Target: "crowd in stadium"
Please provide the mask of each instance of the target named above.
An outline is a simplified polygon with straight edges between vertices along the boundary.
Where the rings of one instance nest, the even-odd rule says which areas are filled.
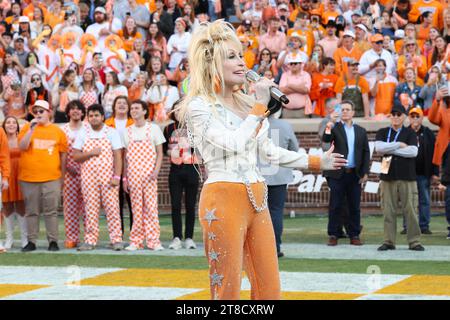
[[[346,104],[354,115],[372,121],[391,120],[395,133],[378,132],[376,142],[397,143],[396,148],[404,149],[414,137],[415,151],[394,153],[392,146],[377,144],[381,154],[393,154],[393,167],[399,157],[413,158],[422,163],[410,172],[385,179],[417,181],[419,203],[430,206],[430,183],[436,183],[445,194],[447,220],[450,226],[450,147],[450,96],[448,78],[450,67],[450,11],[447,1],[431,0],[233,0],[116,0],[101,1],[79,0],[24,0],[20,1],[0,0],[0,118],[4,131],[0,130],[0,167],[2,176],[3,218],[7,238],[4,248],[12,247],[15,217],[20,225],[23,252],[36,250],[39,231],[39,216],[44,216],[50,252],[58,250],[58,209],[62,193],[66,248],[93,250],[98,242],[100,206],[105,209],[112,250],[138,250],[146,246],[153,250],[162,250],[157,205],[157,179],[163,157],[169,155],[171,159],[169,182],[172,205],[173,240],[168,248],[179,249],[196,247],[193,236],[199,179],[195,166],[198,161],[180,130],[173,108],[189,89],[189,67],[187,51],[193,32],[205,22],[224,18],[233,23],[242,46],[242,58],[246,67],[275,82],[291,101],[282,108],[281,119],[324,118],[321,137],[324,142],[334,141],[336,128]],[[429,208],[420,221],[410,216],[404,227],[411,248],[421,251],[418,235],[429,232]],[[422,120],[426,118],[439,127],[437,137],[431,132],[434,148],[421,152],[420,143],[423,139]],[[124,246],[123,209],[125,201],[131,210],[129,246]],[[414,135],[401,138],[402,122],[409,116],[410,122],[421,121]],[[337,245],[339,223],[332,219],[333,232],[329,231],[329,245]],[[182,232],[181,206],[184,191],[186,200],[186,231]],[[353,244],[359,245],[360,224],[358,219]],[[385,240],[383,250],[395,249],[394,242]],[[80,223],[84,231],[84,239],[80,239]]]

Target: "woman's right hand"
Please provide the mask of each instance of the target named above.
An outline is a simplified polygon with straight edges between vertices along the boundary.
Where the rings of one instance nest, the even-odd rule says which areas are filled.
[[[262,77],[260,81],[256,82],[254,85],[256,100],[257,103],[267,106],[269,103],[271,98],[270,89],[270,88],[274,86],[278,86],[272,81],[264,77]]]

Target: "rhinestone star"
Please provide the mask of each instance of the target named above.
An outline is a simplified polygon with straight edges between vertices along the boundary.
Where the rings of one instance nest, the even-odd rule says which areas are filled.
[[[215,241],[216,239],[216,235],[212,232],[208,232],[208,240],[210,240]]]
[[[218,262],[219,261],[218,259],[218,255],[219,257],[220,253],[216,253],[213,248],[209,253],[209,257],[211,261],[211,262],[215,260],[216,261]]]
[[[224,276],[216,273],[215,271],[211,276],[210,274],[211,282],[211,286],[218,285],[220,288],[222,284],[222,278],[223,280]]]
[[[210,227],[211,225],[212,221],[216,221],[219,219],[215,216],[216,208],[215,208],[211,210],[206,209],[206,214],[204,220],[207,220],[209,225]]]

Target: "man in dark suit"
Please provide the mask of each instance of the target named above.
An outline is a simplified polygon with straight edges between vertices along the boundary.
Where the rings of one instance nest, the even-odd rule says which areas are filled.
[[[360,226],[360,209],[361,187],[362,183],[367,179],[369,168],[370,152],[367,134],[365,129],[353,123],[354,109],[354,104],[350,101],[343,101],[341,104],[341,120],[336,122],[335,124],[329,123],[322,138],[323,142],[327,142],[334,144],[335,152],[342,154],[347,158],[348,162],[347,166],[339,170],[323,172],[328,179],[329,186],[331,190],[330,194],[329,215],[328,232],[329,238],[328,245],[333,246],[337,245],[339,230],[339,214],[342,201],[347,201],[349,216],[349,224],[348,233],[351,245],[363,245],[359,237],[361,229]]]

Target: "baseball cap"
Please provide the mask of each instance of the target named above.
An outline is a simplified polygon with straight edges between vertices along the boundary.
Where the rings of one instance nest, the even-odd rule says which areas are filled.
[[[97,7],[94,12],[95,13],[96,12],[100,12],[104,14],[106,14],[106,11],[104,7]]]
[[[19,36],[13,40],[16,41],[20,41],[24,42],[25,41],[23,37],[22,36]]]
[[[278,6],[278,10],[283,10],[281,9],[288,10],[289,10],[288,6],[285,4],[283,3]]]
[[[354,32],[350,30],[346,30],[343,35],[343,37],[348,36],[349,36],[353,38],[355,38],[355,36]]]
[[[423,112],[421,108],[419,107],[413,107],[415,108],[411,108],[408,114],[411,115],[412,113],[416,113],[420,115],[421,116],[423,116]]]
[[[391,110],[391,114],[395,112],[398,112],[402,114],[406,114],[406,111],[404,107],[400,105],[396,104],[395,103]]]
[[[347,65],[359,65],[359,61],[355,59],[351,58],[350,58],[347,63],[349,64]]]
[[[376,34],[370,37],[370,42],[373,42],[384,41],[384,37],[380,34]]]
[[[50,107],[48,102],[43,100],[37,100],[32,107],[32,108],[37,107],[43,108],[44,109],[48,111],[50,111]]]
[[[300,54],[296,54],[294,55],[292,54],[288,54],[285,61],[286,61],[286,64],[293,63],[305,63],[305,62]]]
[[[361,10],[355,10],[352,12],[352,16],[355,15],[362,16],[363,15]]]
[[[29,17],[25,16],[20,16],[19,19],[19,23],[29,23],[30,21]]]
[[[404,30],[400,29],[399,29],[395,31],[394,36],[395,38],[399,39],[403,39],[405,37],[405,33]]]
[[[336,27],[336,25],[335,21],[329,18],[329,19],[325,27]]]
[[[294,32],[288,37],[293,38],[295,37],[296,38],[301,38],[300,34],[296,32]]]
[[[368,31],[367,27],[363,24],[358,24],[354,27],[357,28],[358,28],[362,30],[366,33],[368,32]]]

